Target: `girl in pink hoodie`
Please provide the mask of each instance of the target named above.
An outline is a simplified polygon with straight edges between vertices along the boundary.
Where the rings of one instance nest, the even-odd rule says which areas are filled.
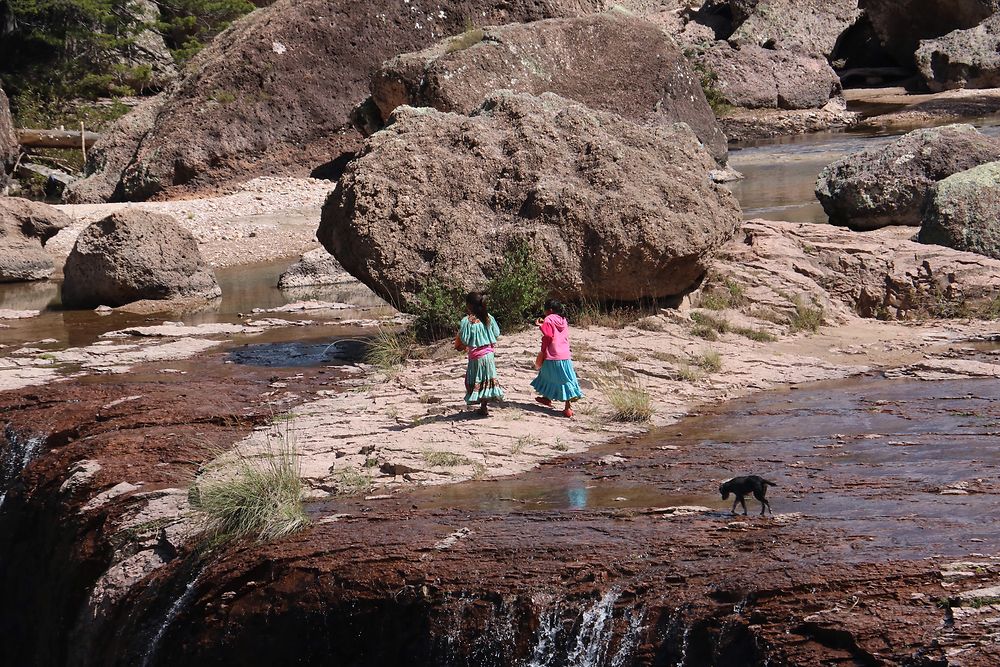
[[[539,371],[537,377],[531,382],[532,386],[541,396],[535,398],[539,403],[551,407],[554,401],[564,402],[563,416],[573,417],[571,403],[583,397],[572,362],[567,322],[564,316],[562,303],[554,299],[549,299],[545,304],[546,318],[535,321],[542,334],[541,350],[534,364]]]

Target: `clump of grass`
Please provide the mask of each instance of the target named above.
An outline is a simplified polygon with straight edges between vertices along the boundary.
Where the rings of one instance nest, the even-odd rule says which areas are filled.
[[[392,370],[404,364],[408,359],[412,358],[416,344],[416,339],[413,333],[409,331],[398,332],[383,328],[379,328],[377,334],[368,342],[365,357],[366,362],[384,371]]]
[[[554,444],[551,445],[551,448],[556,451],[562,452],[566,452],[569,448],[562,440],[557,438]]]
[[[511,453],[514,455],[519,455],[527,448],[538,443],[537,439],[531,436],[521,436],[511,445]]]
[[[695,360],[697,366],[708,372],[718,372],[721,368],[722,364],[720,355],[716,350],[711,350],[704,353]]]
[[[747,298],[743,286],[731,279],[726,278],[721,287],[710,287],[701,295],[700,306],[707,309],[712,310],[741,309],[747,305]]]
[[[729,333],[731,329],[731,325],[727,320],[710,315],[706,313],[698,312],[693,312],[690,316],[693,322],[697,325],[710,329],[719,334]]]
[[[797,297],[793,302],[795,306],[795,310],[790,319],[790,331],[794,333],[803,331],[812,332],[816,332],[824,323],[824,310],[821,305],[814,303],[811,305],[806,303],[801,297]]]
[[[423,451],[423,457],[426,463],[432,467],[456,467],[462,465],[466,465],[471,463],[469,459],[462,455],[450,452],[434,451]]]
[[[624,422],[646,422],[650,420],[653,414],[651,397],[636,377],[628,378],[620,375],[616,377],[608,376],[597,380],[603,389],[612,408],[611,418],[615,421]]]
[[[622,329],[638,320],[642,313],[637,307],[611,305],[590,301],[584,301],[570,307],[570,319],[577,325],[581,327],[591,327],[595,326],[618,329]]]
[[[1000,295],[996,295],[989,301],[982,304],[977,311],[977,316],[979,319],[990,320],[995,320],[1000,319]]]
[[[250,537],[262,542],[279,538],[303,529],[309,522],[303,503],[304,487],[301,477],[299,456],[286,428],[282,431],[268,432],[263,448],[251,452],[241,447],[221,455],[204,469],[189,493],[192,506],[201,513],[205,532],[215,543]]]
[[[714,342],[718,340],[718,334],[716,330],[710,326],[698,324],[691,329],[691,333],[696,336],[705,340]]]
[[[701,375],[698,370],[687,363],[682,363],[678,365],[677,374],[678,379],[690,382],[696,381],[700,379]]]
[[[488,471],[487,467],[484,463],[478,462],[473,465],[472,479],[477,481],[485,479],[488,475]]]
[[[344,468],[334,473],[334,482],[337,493],[341,495],[354,495],[366,493],[372,489],[373,485],[373,479],[370,473],[352,468]],[[366,468],[368,465],[368,460],[366,460]]]
[[[757,329],[746,327],[734,327],[733,332],[746,338],[759,342],[773,342],[777,340],[777,337],[770,333],[762,329]]]

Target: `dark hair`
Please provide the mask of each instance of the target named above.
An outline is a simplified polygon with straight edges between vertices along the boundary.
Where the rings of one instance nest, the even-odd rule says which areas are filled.
[[[559,301],[555,299],[551,298],[544,303],[544,309],[548,311],[549,310],[558,315],[563,316],[565,315],[564,310],[564,305]]]
[[[487,308],[485,296],[481,293],[477,292],[471,292],[466,295],[465,302],[471,312],[485,325],[489,325],[489,314]]]

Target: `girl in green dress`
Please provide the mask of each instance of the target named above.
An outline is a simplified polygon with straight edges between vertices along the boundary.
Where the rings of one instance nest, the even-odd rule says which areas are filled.
[[[456,349],[467,350],[468,360],[465,381],[466,391],[465,400],[468,405],[480,404],[479,415],[489,416],[488,402],[504,400],[504,392],[497,380],[497,375],[494,357],[494,346],[501,333],[496,321],[488,312],[484,295],[472,291],[466,296],[467,316],[462,319],[459,332],[456,338]]]

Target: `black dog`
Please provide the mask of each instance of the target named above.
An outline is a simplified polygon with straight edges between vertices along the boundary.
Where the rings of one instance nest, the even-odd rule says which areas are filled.
[[[774,483],[755,475],[734,478],[720,485],[719,490],[723,500],[727,500],[731,492],[735,497],[731,513],[735,514],[737,503],[742,504],[745,516],[748,512],[744,497],[751,493],[761,504],[760,516],[764,515],[765,508],[773,514],[769,503],[765,497],[768,486],[778,486]]]

